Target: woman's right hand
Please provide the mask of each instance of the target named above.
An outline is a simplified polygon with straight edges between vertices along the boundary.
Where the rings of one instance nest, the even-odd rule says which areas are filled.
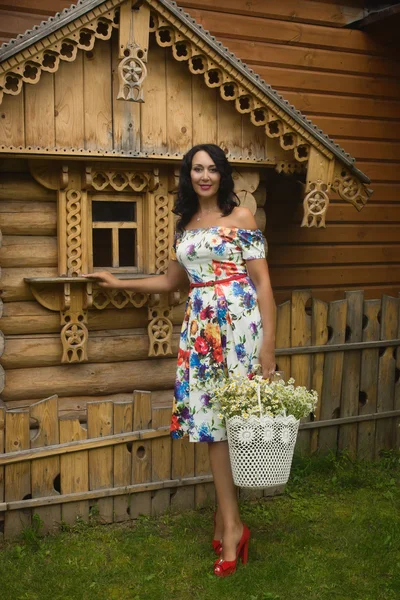
[[[108,271],[102,271],[94,273],[86,274],[82,274],[83,277],[90,278],[94,279],[99,286],[105,288],[116,288],[121,287],[121,281]]]

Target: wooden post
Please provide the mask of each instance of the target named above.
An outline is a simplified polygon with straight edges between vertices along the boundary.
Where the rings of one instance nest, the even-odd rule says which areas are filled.
[[[188,437],[174,440],[172,446],[172,479],[180,479],[186,477],[194,477],[194,464],[195,443],[190,442]],[[171,508],[179,510],[194,509],[194,486],[185,486],[175,490],[171,496]]]
[[[311,316],[307,313],[306,306],[307,302],[311,301],[312,296],[310,290],[297,290],[292,293],[291,308],[291,345],[294,347],[304,347],[311,344]],[[301,356],[293,356],[291,359],[291,375],[295,380],[296,385],[301,385],[310,388],[311,378],[311,357],[306,354]],[[301,453],[308,454],[310,446],[310,432],[306,431],[299,431],[296,447]],[[302,422],[310,420],[306,417]]]
[[[378,378],[379,348],[363,349],[361,358],[359,414],[363,415],[376,412],[377,408],[377,392]],[[363,318],[365,322],[363,329],[362,342],[375,341],[379,339],[380,327],[378,317],[381,307],[381,300],[365,300],[364,305]],[[376,424],[374,420],[367,422],[358,423],[357,458],[371,460],[375,457],[375,436]]]
[[[171,469],[172,441],[170,437],[161,437],[152,441],[152,451],[151,455],[152,461],[152,481],[159,481],[171,479]],[[170,507],[170,489],[167,488],[154,491],[152,497],[152,515],[164,514]],[[153,409],[152,416],[152,427],[155,429],[165,426],[169,426],[171,418],[171,407],[161,408]]]
[[[113,486],[113,447],[108,448],[100,448],[89,451],[89,490],[95,490],[105,488],[109,488]],[[88,415],[88,438],[99,437],[113,434],[113,405],[111,401],[88,403],[87,407]],[[109,523],[113,522],[113,498],[105,498],[98,501],[97,505],[99,518],[105,523]]]
[[[324,374],[321,402],[321,419],[331,419],[340,416],[341,386],[342,386],[343,352],[331,352],[325,357]],[[345,339],[346,322],[347,304],[346,300],[330,302],[328,312],[328,327],[331,332],[327,344],[333,344],[344,343]],[[324,427],[319,433],[319,450],[326,452],[330,450],[337,451],[338,426]]]
[[[114,487],[122,486],[131,484],[132,456],[132,444],[122,444],[114,446]],[[114,402],[114,434],[132,431],[133,423],[133,407],[132,400],[124,402]],[[130,519],[131,496],[128,494],[114,497],[114,522],[126,521]]]
[[[290,336],[291,332],[291,302],[287,301],[277,307],[277,311],[276,316],[277,316],[276,333],[276,348],[289,348],[291,344]],[[285,382],[291,377],[291,356],[279,356],[277,359],[277,370],[283,372]]]
[[[357,350],[346,352],[346,358],[343,365],[342,396],[340,417],[354,416],[358,414],[360,383],[361,351]],[[363,298],[363,291],[345,292],[347,303],[347,328],[346,341],[350,343],[362,342],[362,334]],[[357,455],[357,424],[349,424],[340,426],[338,447],[341,451],[346,450],[352,459],[355,459]]]
[[[141,440],[132,444],[132,483],[146,483],[152,480],[152,444],[151,440]],[[133,405],[133,430],[144,430],[152,427],[152,418],[151,393],[146,391],[135,391]],[[134,497],[131,508],[131,518],[137,518],[140,514],[147,515],[151,515],[151,492],[141,492]]]
[[[395,383],[395,376],[396,362],[394,356],[394,349],[390,347],[380,349],[378,379],[377,402],[377,412],[382,412],[393,409],[394,405]],[[399,300],[385,295],[382,299],[381,324],[380,339],[395,339],[397,335],[399,318],[398,312],[399,308]],[[393,448],[394,434],[394,424],[393,420],[386,419],[378,421],[376,425],[375,454],[377,458],[381,450],[388,450]]]
[[[209,461],[208,444],[202,442],[194,444],[195,476],[211,475],[211,470]],[[215,503],[215,489],[213,483],[206,483],[202,484],[197,484],[194,491],[195,493],[194,499],[196,507],[204,506]]]
[[[5,409],[2,407],[0,407],[0,453],[4,453],[5,431]],[[4,494],[5,490],[4,479],[4,467],[0,467],[0,503],[4,501]],[[4,526],[4,513],[0,513],[0,542],[3,538]]]
[[[5,412],[5,453],[27,449],[30,447],[29,410],[15,410]],[[25,462],[8,465],[5,468],[5,502],[20,500],[31,497],[31,466],[29,461]],[[23,510],[10,511],[5,513],[4,534],[4,538],[7,539],[14,537],[21,533],[23,529],[31,524],[31,510],[21,509]]]
[[[30,417],[37,421],[39,428],[38,432],[35,437],[31,440],[31,448],[59,444],[58,412],[58,399],[56,395],[34,404],[30,406]],[[32,461],[31,466],[32,490],[32,498],[57,495],[60,491],[55,489],[55,483],[60,474],[60,461],[59,457],[50,457]],[[34,511],[43,523],[40,532],[44,534],[56,530],[61,520],[61,505],[53,505],[55,506],[39,507]]]
[[[328,305],[323,301],[313,298],[312,309],[312,345],[325,345],[328,340],[327,318],[328,314]],[[315,420],[319,421],[321,413],[322,392],[325,356],[324,353],[318,353],[313,355],[312,360],[313,365],[312,372],[312,381],[311,386],[318,394],[318,403],[315,410]],[[318,441],[319,431],[316,429],[311,431],[310,448],[311,453],[317,452],[318,447]]]
[[[85,450],[60,456],[61,493],[65,494],[89,490],[88,465],[88,451]],[[61,418],[59,422],[60,432],[60,443],[64,443],[79,440],[87,439],[87,430],[80,426],[79,419],[73,418]],[[62,521],[72,526],[79,518],[87,521],[89,516],[89,505],[88,501],[79,501],[62,505]]]

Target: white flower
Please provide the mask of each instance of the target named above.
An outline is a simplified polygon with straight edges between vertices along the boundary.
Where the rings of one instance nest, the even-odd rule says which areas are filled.
[[[243,444],[250,444],[254,438],[254,430],[250,427],[243,427],[239,430],[238,435],[239,441]]]
[[[268,442],[272,441],[274,436],[274,432],[272,426],[266,426],[264,430],[263,435],[264,441]]]

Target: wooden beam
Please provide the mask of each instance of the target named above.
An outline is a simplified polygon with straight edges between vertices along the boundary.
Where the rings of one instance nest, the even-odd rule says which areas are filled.
[[[157,438],[169,435],[169,427],[162,427],[157,430],[153,429],[129,432],[94,438],[65,443],[39,448],[33,448],[18,452],[12,452],[5,454],[0,454],[0,466],[7,464],[8,465],[35,459],[58,455],[62,455],[74,452],[110,446],[141,440],[145,440]]]
[[[147,492],[159,489],[178,488],[191,485],[208,483],[213,481],[213,477],[210,474],[205,476],[190,477],[179,479],[166,480],[159,482],[152,482],[141,484],[137,484],[84,492],[80,492],[62,495],[39,498],[35,499],[0,503],[0,512],[32,508],[36,508],[43,505],[62,504],[92,499],[99,498],[109,497],[142,492]]]

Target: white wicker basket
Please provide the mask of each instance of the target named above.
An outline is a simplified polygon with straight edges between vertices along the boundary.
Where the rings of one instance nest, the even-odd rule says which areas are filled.
[[[298,430],[300,421],[295,419],[294,415],[271,417],[262,415],[261,403],[259,397],[260,417],[252,416],[246,419],[236,416],[227,419],[226,423],[231,466],[235,485],[246,488],[264,488],[287,483],[289,477]]]

